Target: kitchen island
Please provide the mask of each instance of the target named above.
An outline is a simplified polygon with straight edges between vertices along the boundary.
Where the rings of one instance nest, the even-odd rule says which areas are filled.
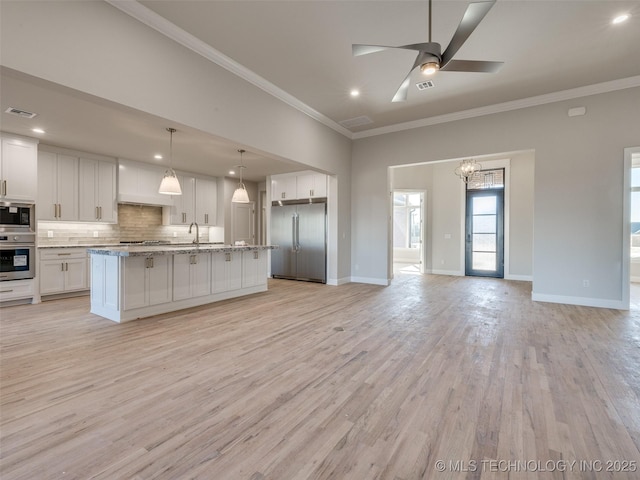
[[[267,291],[267,261],[268,251],[279,247],[267,245],[234,246],[211,244],[128,246],[93,248],[86,249],[91,256],[91,312],[116,322],[123,322],[255,293]]]

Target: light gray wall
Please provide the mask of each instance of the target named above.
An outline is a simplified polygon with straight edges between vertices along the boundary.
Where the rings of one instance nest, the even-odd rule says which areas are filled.
[[[53,2],[0,2],[0,57],[3,66],[183,124],[244,145],[253,150],[320,169],[337,176],[339,189],[338,222],[342,231],[334,243],[337,249],[339,277],[349,276],[350,266],[350,172],[351,140],[164,36],[104,2],[57,1]]]
[[[352,259],[354,276],[380,283],[388,281],[388,167],[400,165],[527,150],[535,150],[533,234],[533,295],[535,299],[617,307],[622,298],[622,264],[624,257],[622,250],[623,148],[640,144],[640,87],[513,111],[355,140],[352,161]],[[432,187],[434,197],[448,200],[447,206],[455,205],[456,195],[449,196],[450,185],[438,183]],[[567,117],[568,108],[586,106],[587,115],[579,117]],[[514,268],[526,270],[526,259],[515,261]],[[434,248],[449,253],[447,247],[434,239]],[[589,287],[583,287],[583,280],[589,280]],[[522,171],[522,177],[532,173]],[[444,228],[456,228],[453,223]],[[527,242],[523,237],[516,242]]]

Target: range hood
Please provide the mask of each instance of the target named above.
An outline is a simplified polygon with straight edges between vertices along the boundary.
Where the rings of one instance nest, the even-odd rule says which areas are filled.
[[[172,196],[158,193],[158,189],[161,181],[164,175],[164,168],[153,165],[121,159],[118,160],[119,169],[118,194],[117,199],[118,203],[122,203],[139,205],[172,206],[173,202]]]

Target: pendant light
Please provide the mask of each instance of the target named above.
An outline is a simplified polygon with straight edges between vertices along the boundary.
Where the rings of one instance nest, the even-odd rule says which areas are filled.
[[[239,149],[238,151],[240,154],[240,165],[236,166],[240,171],[240,180],[238,185],[232,197],[232,203],[248,203],[250,202],[247,190],[242,180],[242,172],[245,167],[242,163],[242,156],[245,151],[244,149]]]
[[[172,137],[174,132],[177,130],[173,128],[168,128],[166,129],[170,134],[170,151],[169,168],[165,172],[159,188],[159,193],[169,195],[181,195],[182,193],[179,181],[177,177],[175,172],[172,167]]]

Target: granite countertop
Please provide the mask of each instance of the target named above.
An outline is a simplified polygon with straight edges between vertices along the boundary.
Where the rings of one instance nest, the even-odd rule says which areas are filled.
[[[56,245],[54,244],[40,245],[36,248],[42,249],[67,248],[104,248],[108,247],[123,246],[119,243],[111,243],[109,244],[70,244]]]
[[[211,252],[214,253],[222,252],[222,253],[242,251],[253,251],[275,249],[280,247],[273,245],[254,245],[238,246],[202,243],[198,245],[194,244],[143,245],[113,246],[97,247],[93,246],[87,248],[88,253],[93,254],[116,256],[138,256],[161,255],[186,254],[194,254]]]

